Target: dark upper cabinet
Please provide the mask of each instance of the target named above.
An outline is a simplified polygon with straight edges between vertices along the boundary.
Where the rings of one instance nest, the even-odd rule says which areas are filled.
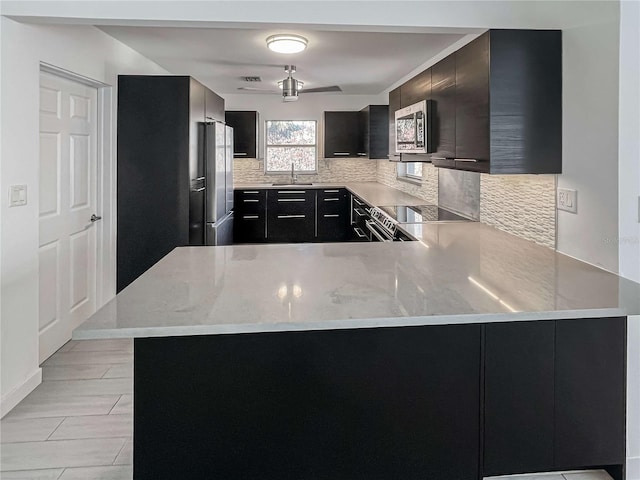
[[[507,30],[490,30],[455,53],[456,63],[456,168],[498,174],[535,173],[562,173],[562,44],[560,31]]]
[[[206,121],[214,121],[225,122],[225,108],[224,99],[209,89],[205,89],[205,105]]]
[[[456,100],[455,133],[455,159],[486,161],[490,160],[489,145],[489,70],[488,66],[489,54],[489,36],[485,34],[455,52],[455,96]]]
[[[455,158],[456,136],[456,59],[455,55],[450,55],[431,67],[431,76],[432,122],[432,129],[434,152],[432,159],[450,159]]]
[[[401,86],[400,91],[400,105],[405,106],[424,98],[418,96],[418,91],[430,89],[430,97],[434,102],[433,126],[432,131],[436,150],[432,157],[434,165],[444,167],[495,174],[549,174],[562,172],[562,33],[557,30],[490,30]],[[390,142],[395,142],[395,133],[390,128]]]
[[[557,321],[556,342],[556,412],[555,416],[556,428],[555,449],[556,469],[560,470],[578,467],[624,464],[625,458],[626,324],[626,318],[603,318],[563,321]]]
[[[487,324],[485,332],[484,453],[484,466],[483,475],[488,476],[521,473],[551,471],[554,466],[554,349],[555,321],[536,321]]]
[[[427,69],[402,85],[400,88],[401,102],[401,108],[403,108],[424,100],[427,100],[431,98],[432,84],[432,74],[431,69]]]
[[[204,171],[202,127],[205,121],[207,99],[217,99],[224,104],[222,99],[189,76],[154,76],[120,75],[118,79],[117,172],[117,225],[117,292],[121,290],[177,246],[202,245],[204,240],[204,203],[203,178]]]
[[[399,87],[389,92],[388,121],[389,152],[388,153],[390,158],[397,157],[398,155],[396,151],[396,141],[395,118],[395,112],[401,108],[401,89]]]
[[[225,114],[226,123],[234,129],[234,158],[258,158],[258,123],[259,117],[257,111],[227,111]]]
[[[324,158],[331,158],[366,156],[366,152],[362,152],[363,144],[360,140],[361,132],[360,114],[356,111],[324,111]]]
[[[389,146],[388,124],[389,112],[389,105],[370,105],[359,111],[360,133],[359,140],[360,146],[358,156],[367,156],[371,159],[384,159],[388,158]]]
[[[488,33],[490,40],[490,108],[490,147],[491,173],[562,173],[562,31],[550,30],[492,30]]]

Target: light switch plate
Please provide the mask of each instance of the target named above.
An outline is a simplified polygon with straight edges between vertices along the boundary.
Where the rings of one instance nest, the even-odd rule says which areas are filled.
[[[10,207],[23,206],[27,204],[27,185],[11,185],[10,188],[9,197]]]
[[[561,210],[576,214],[577,212],[577,191],[570,189],[558,189],[557,196],[557,206],[558,210]]]

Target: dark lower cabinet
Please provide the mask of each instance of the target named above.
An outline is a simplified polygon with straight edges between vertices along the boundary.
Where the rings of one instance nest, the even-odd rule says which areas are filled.
[[[350,238],[348,192],[343,188],[311,189],[252,189],[234,190],[234,243],[266,243],[331,242],[345,241]]]
[[[625,460],[626,324],[626,318],[603,318],[566,321],[558,321],[556,335],[556,426],[555,449],[556,466],[560,469],[566,469],[590,466],[602,466],[624,464]]]
[[[134,430],[134,479],[292,479],[381,480],[395,478],[409,480],[477,480],[479,447],[480,325],[461,325],[302,332],[294,332],[135,339]]]
[[[551,471],[554,466],[554,352],[555,322],[550,321],[487,324],[485,332],[484,453],[484,465],[483,472],[485,476]]]
[[[275,243],[288,243],[311,242],[315,241],[315,206],[316,192],[312,189],[280,189],[267,190],[267,241]]]
[[[483,475],[487,476],[591,468],[605,468],[615,480],[622,480],[625,460],[625,412],[626,318],[602,318],[489,324],[485,328],[484,359],[484,396]]]
[[[393,479],[476,480],[488,476],[604,467],[615,480],[624,480],[626,318],[607,318],[459,325],[442,325],[292,332],[191,336],[135,339],[134,372],[134,479],[139,480],[230,478],[377,480]]]
[[[266,214],[267,192],[265,189],[234,190],[234,243],[263,243],[267,241],[266,222]]]
[[[317,223],[316,240],[320,242],[334,242],[347,241],[349,234],[349,218],[348,193],[346,189],[323,189],[317,191]]]

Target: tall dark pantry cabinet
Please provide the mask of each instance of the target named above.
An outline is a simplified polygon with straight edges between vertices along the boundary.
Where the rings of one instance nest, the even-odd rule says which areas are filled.
[[[117,291],[119,292],[177,246],[204,244],[204,212],[205,142],[203,132],[206,122],[225,121],[224,100],[191,77],[185,76],[139,76],[125,75],[118,77],[117,175]]]

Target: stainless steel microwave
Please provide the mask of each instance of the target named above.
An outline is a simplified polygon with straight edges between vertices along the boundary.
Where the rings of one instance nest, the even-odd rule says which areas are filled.
[[[430,101],[424,100],[396,111],[395,116],[396,148],[396,153],[428,153],[432,151],[429,144],[431,135],[430,134]]]

